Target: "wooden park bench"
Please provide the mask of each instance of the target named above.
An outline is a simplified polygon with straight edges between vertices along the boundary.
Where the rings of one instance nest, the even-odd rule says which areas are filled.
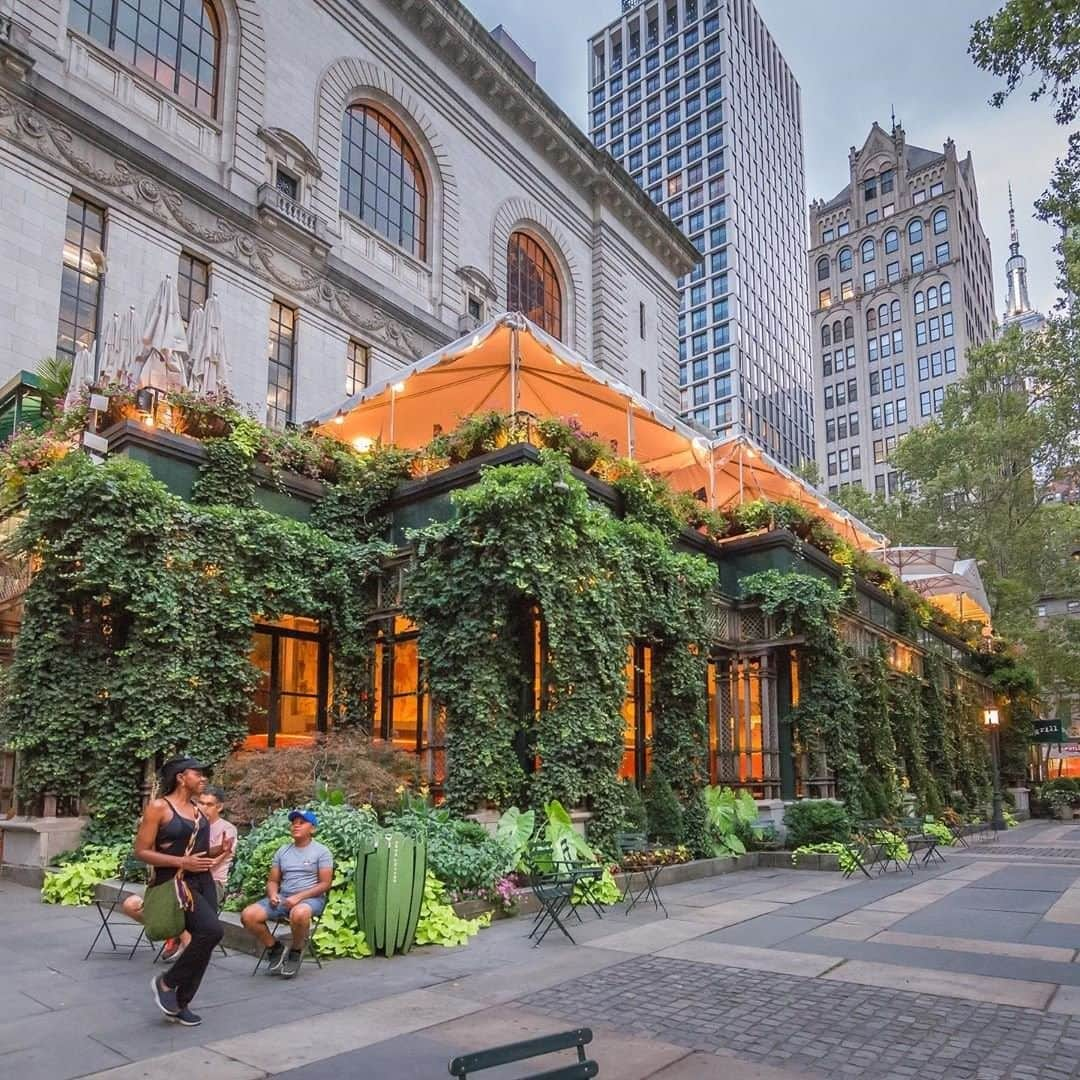
[[[448,1066],[449,1074],[459,1080],[466,1080],[476,1072],[503,1065],[535,1058],[565,1050],[577,1049],[577,1061],[533,1074],[534,1080],[588,1080],[599,1075],[599,1064],[586,1058],[585,1047],[594,1039],[590,1028],[582,1028],[502,1045],[452,1058]]]

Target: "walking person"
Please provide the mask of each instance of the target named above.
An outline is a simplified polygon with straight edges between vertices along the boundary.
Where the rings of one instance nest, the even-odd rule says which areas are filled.
[[[203,766],[191,758],[178,758],[165,763],[160,773],[162,797],[151,800],[142,816],[134,842],[134,856],[151,867],[152,886],[182,876],[177,889],[190,942],[169,970],[152,978],[153,997],[159,1009],[170,1019],[186,1026],[197,1026],[202,1020],[189,1007],[198,989],[214,949],[224,936],[217,914],[217,892],[211,870],[232,855],[232,843],[227,837],[217,851],[210,846],[210,822],[197,803],[206,785]]]

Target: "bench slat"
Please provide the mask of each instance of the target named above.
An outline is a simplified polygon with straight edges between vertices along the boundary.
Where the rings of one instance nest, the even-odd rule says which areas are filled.
[[[572,1048],[581,1048],[591,1042],[593,1037],[591,1029],[582,1028],[502,1045],[457,1057],[449,1061],[449,1073],[456,1077],[462,1077],[468,1073]],[[566,1073],[567,1080],[574,1076],[586,1076],[582,1073]],[[563,1076],[560,1072],[549,1074],[553,1077]],[[583,1063],[577,1062],[574,1067],[579,1067]]]

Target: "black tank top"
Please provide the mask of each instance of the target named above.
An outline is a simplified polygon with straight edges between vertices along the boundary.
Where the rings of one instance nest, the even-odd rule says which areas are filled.
[[[158,827],[154,846],[156,851],[172,855],[183,856],[187,850],[190,838],[195,832],[195,840],[190,851],[194,854],[208,853],[210,845],[210,827],[208,819],[196,808],[196,817],[193,821],[180,815],[170,800],[166,799],[171,811],[170,817]],[[153,867],[153,880],[156,885],[175,876],[177,869],[173,867]]]

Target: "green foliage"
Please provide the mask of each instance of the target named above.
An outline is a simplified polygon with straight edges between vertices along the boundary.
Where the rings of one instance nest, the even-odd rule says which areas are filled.
[[[898,762],[920,809],[925,813],[938,814],[943,806],[939,786],[935,781],[928,762],[929,742],[927,729],[928,725],[922,684],[916,676],[894,672],[889,678],[889,720],[895,745]],[[884,810],[873,817],[888,816],[890,810]]]
[[[360,706],[355,680],[366,671],[368,586],[384,546],[361,539],[337,540],[312,527],[256,509],[190,505],[169,493],[142,464],[120,457],[96,467],[82,454],[71,454],[30,480],[27,515],[15,538],[16,550],[35,560],[36,572],[26,594],[24,617],[15,648],[11,686],[0,717],[0,737],[21,752],[20,786],[25,797],[48,791],[87,798],[93,817],[89,839],[130,837],[138,811],[143,761],[182,750],[216,764],[244,737],[257,672],[249,660],[253,612],[273,618],[286,612],[318,619],[329,632],[335,667],[335,709],[338,721],[347,721]]]
[[[704,788],[689,799],[683,808],[684,844],[692,851],[695,858],[705,858],[712,857],[714,853],[714,842],[709,824],[709,814],[705,801],[705,793]]]
[[[72,371],[72,361],[64,358],[45,357],[36,365],[35,372],[41,397],[42,413],[47,418],[55,417],[62,408],[70,384]]]
[[[459,890],[490,890],[515,865],[516,860],[508,849],[476,822],[454,819],[446,809],[423,813],[411,808],[396,814],[388,815],[385,823],[387,827],[414,837],[426,837],[428,864],[433,873],[449,887]]]
[[[740,791],[737,795],[732,789],[710,786],[703,789],[702,796],[707,812],[708,837],[711,843],[711,856],[744,855],[747,849],[744,841],[758,815],[754,798],[746,791]]]
[[[531,810],[523,812],[516,807],[509,807],[501,816],[496,828],[495,840],[506,850],[508,867],[515,870],[520,866],[522,858],[526,851],[535,828],[535,812]]]
[[[490,924],[490,912],[473,919],[465,919],[458,916],[444,898],[444,886],[430,869],[425,880],[424,897],[416,931],[415,943],[419,945],[432,944],[448,947],[463,945],[483,927]]]
[[[859,757],[863,768],[864,807],[872,817],[888,816],[897,812],[900,805],[900,786],[897,768],[898,755],[893,726],[890,722],[890,697],[888,681],[888,668],[882,646],[877,646],[854,668],[857,694],[858,740]]]
[[[851,835],[851,821],[845,807],[828,800],[803,800],[787,807],[784,820],[787,831],[788,846],[796,849],[819,843],[846,842]]]
[[[622,831],[637,832],[647,835],[649,831],[648,819],[641,793],[636,784],[630,780],[624,780],[621,785],[622,793],[623,816],[620,825]]]
[[[949,828],[943,823],[926,820],[922,826],[922,832],[926,835],[935,838],[940,846],[953,846],[955,842],[954,836]]]
[[[676,845],[681,844],[685,838],[684,815],[670,783],[658,770],[654,769],[647,782],[645,792],[645,802],[652,838],[661,844]]]
[[[797,866],[801,858],[811,854],[833,854],[837,856],[839,869],[848,875],[858,869],[858,864],[850,845],[839,841],[828,841],[800,845],[792,853],[792,864]]]
[[[879,845],[889,859],[894,859],[902,865],[906,866],[911,857],[910,849],[902,837],[896,833],[886,830],[874,830],[871,838],[873,842]]]
[[[635,520],[619,521],[591,502],[584,486],[571,475],[562,456],[545,449],[538,464],[486,469],[476,485],[453,492],[454,519],[416,533],[418,561],[407,582],[405,608],[419,626],[434,706],[446,710],[448,757],[447,802],[461,812],[489,803],[503,808],[523,800],[538,807],[555,799],[568,806],[590,805],[593,836],[606,848],[622,821],[623,806],[617,773],[622,753],[626,653],[635,636],[654,641],[655,763],[669,763],[679,788],[692,789],[703,774],[704,608],[716,572],[703,558],[674,554],[670,538]],[[542,618],[546,641],[540,679],[541,701],[533,701],[532,665],[524,662],[521,643],[533,640],[535,619]],[[535,773],[524,767],[540,759]]]
[[[610,867],[605,867],[599,881],[591,881],[586,884],[580,882],[575,886],[571,898],[571,903],[576,906],[587,903],[591,900],[603,906],[613,906],[621,902],[622,894],[616,883]]]
[[[859,695],[854,679],[850,654],[837,630],[837,617],[843,602],[842,594],[828,581],[807,575],[771,570],[751,575],[742,581],[744,597],[759,600],[766,614],[780,617],[780,637],[802,635],[805,643],[799,647],[800,669],[799,702],[791,714],[795,729],[808,749],[815,771],[823,766],[821,754],[835,773],[840,796],[857,813],[862,813],[864,797],[859,749],[858,723]]]
[[[356,859],[343,859],[335,862],[333,882],[319,925],[313,936],[314,947],[321,956],[356,958],[370,956],[373,952],[357,922],[356,902],[353,884]]]
[[[42,902],[50,904],[73,905],[88,905],[94,898],[97,884],[118,876],[121,862],[130,849],[127,845],[105,846],[86,844],[78,850],[77,859],[68,862],[57,871],[45,875],[41,891]]]

